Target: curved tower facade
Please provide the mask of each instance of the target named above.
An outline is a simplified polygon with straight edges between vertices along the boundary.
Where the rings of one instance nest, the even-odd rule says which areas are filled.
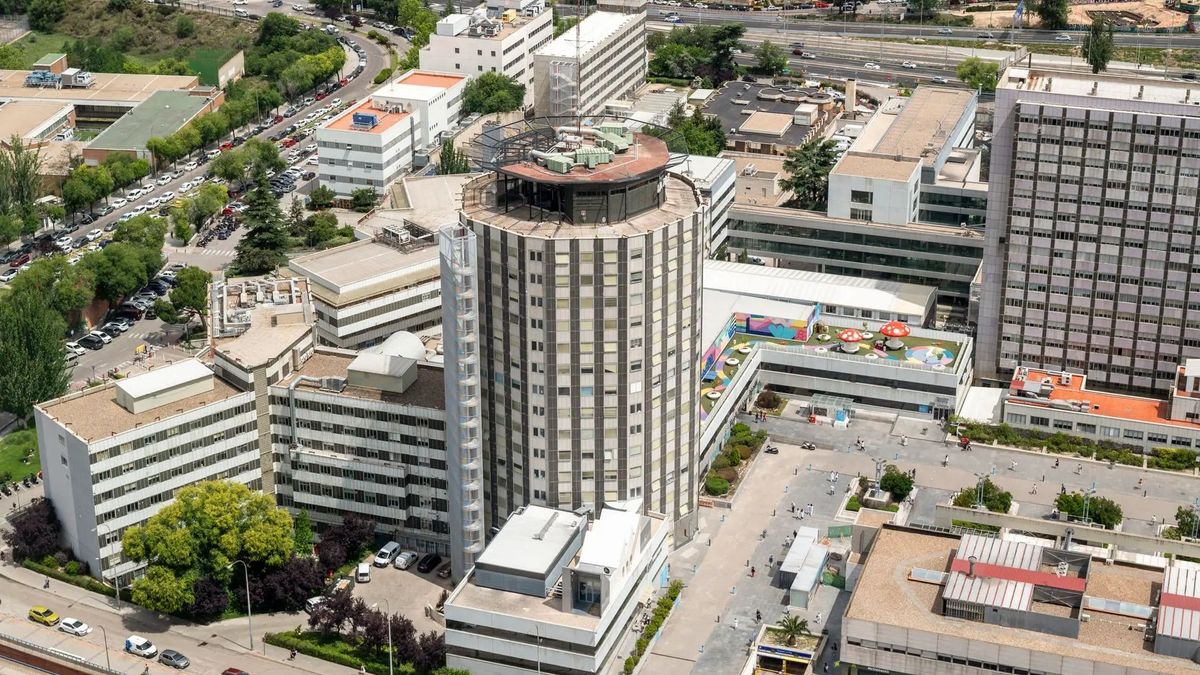
[[[485,511],[489,527],[498,526],[516,508],[531,503],[560,508],[600,507],[606,502],[640,500],[645,510],[663,513],[687,526],[695,512],[699,398],[697,372],[705,204],[692,184],[665,171],[686,152],[669,129],[652,134],[630,132],[622,121],[592,118],[586,127],[574,119],[541,118],[485,130],[472,149],[475,161],[490,171],[467,185],[459,224],[475,233],[479,334],[479,363]]]

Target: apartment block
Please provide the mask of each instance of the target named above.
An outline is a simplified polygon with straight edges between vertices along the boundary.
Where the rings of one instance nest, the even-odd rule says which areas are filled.
[[[554,38],[553,13],[541,0],[501,3],[493,0],[468,12],[448,15],[438,22],[427,46],[420,50],[420,66],[423,70],[460,74],[471,78],[490,71],[508,76],[526,87],[524,105],[533,105],[535,83],[533,54]]]
[[[1009,381],[1018,366],[1085,374],[1092,387],[1162,395],[1175,386],[1178,366],[1200,355],[1200,341],[1193,336],[1200,323],[1200,292],[1196,291],[1197,197],[1200,186],[1200,117],[1192,83],[1014,66],[1004,72],[997,87],[987,234],[979,339],[981,375]]]
[[[368,188],[380,193],[412,166],[414,153],[426,151],[439,142],[442,133],[452,128],[460,115],[463,91],[467,80],[466,76],[411,70],[382,87],[318,128],[315,134],[319,159],[318,172],[321,185],[330,188],[340,197],[349,197],[354,190]]]
[[[625,97],[644,83],[648,64],[646,41],[645,13],[594,12],[534,54],[535,80],[535,109],[538,115],[551,117],[596,115],[603,112],[608,101]]]
[[[447,666],[472,672],[502,675],[521,675],[545,672],[596,675],[619,672],[624,655],[622,649],[630,626],[643,609],[642,602],[658,584],[667,559],[670,520],[659,514],[605,507],[593,521],[588,515],[530,505],[514,512],[479,557],[470,576],[461,581],[445,603]]]

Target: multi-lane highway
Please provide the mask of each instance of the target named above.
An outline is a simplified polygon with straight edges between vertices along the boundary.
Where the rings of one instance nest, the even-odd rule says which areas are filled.
[[[743,24],[749,29],[783,29],[785,25],[788,32],[873,37],[941,39],[980,43],[990,40],[1001,42],[1068,44],[1057,39],[1061,31],[1022,29],[1015,32],[998,28],[961,27],[949,29],[949,33],[938,33],[942,28],[931,25],[894,24],[877,22],[859,23],[837,20],[838,15],[816,14],[826,10],[790,10],[786,12],[760,12],[657,6],[651,5],[647,9],[650,18],[662,17],[669,13],[677,13],[685,24],[733,22]],[[1200,35],[1183,33],[1120,32],[1114,36],[1117,46],[1132,46],[1179,49],[1200,47]],[[1076,31],[1070,44],[1078,44],[1084,34]],[[569,12],[570,8],[564,6],[561,11]],[[993,37],[980,37],[990,32]]]

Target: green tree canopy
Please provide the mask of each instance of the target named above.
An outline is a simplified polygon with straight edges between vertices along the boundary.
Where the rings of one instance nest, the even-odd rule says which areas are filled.
[[[507,112],[519,109],[523,102],[525,94],[525,86],[519,83],[512,77],[493,72],[488,72],[471,79],[466,86],[464,91],[463,108],[465,112],[486,114],[498,112]]]
[[[437,166],[437,171],[439,175],[444,175],[468,173],[470,170],[469,160],[465,152],[459,150],[454,144],[452,139],[447,139],[443,143],[440,155],[440,160]]]
[[[914,485],[914,480],[910,474],[902,471],[893,465],[888,465],[885,469],[880,479],[879,485],[880,489],[890,492],[895,500],[899,501],[904,499],[912,492]]]
[[[247,207],[242,216],[248,231],[238,243],[234,266],[239,274],[254,275],[271,271],[284,262],[288,243],[288,236],[284,221],[284,216],[278,201],[270,191],[265,168],[256,163],[254,174],[254,187],[246,195],[243,200]]]
[[[1108,498],[1092,495],[1089,500],[1083,493],[1077,492],[1059,494],[1055,501],[1055,505],[1058,510],[1075,518],[1081,519],[1085,518],[1085,508],[1087,522],[1093,522],[1101,525],[1107,529],[1111,529],[1123,520],[1123,513],[1121,507],[1114,501]]]
[[[757,71],[772,76],[782,74],[787,67],[788,61],[786,53],[783,49],[768,40],[764,40],[755,50]]]
[[[34,404],[57,397],[66,392],[69,378],[65,365],[63,341],[66,326],[59,312],[52,307],[47,294],[14,290],[0,297],[0,408],[21,418],[28,416]]]
[[[146,577],[135,582],[133,589],[135,600],[140,596],[149,608],[159,611],[176,612],[191,603],[185,588],[190,590],[196,579],[205,575],[226,585],[232,575],[228,567],[234,560],[242,560],[251,565],[280,566],[289,559],[294,548],[292,521],[286,510],[277,507],[271,496],[252,491],[242,484],[223,481],[208,481],[182,488],[173,501],[143,524],[129,527],[123,537],[123,551],[131,560],[149,562]],[[150,592],[161,588],[169,592],[158,594]]]
[[[212,279],[212,274],[198,267],[188,266],[179,271],[176,276],[176,285],[170,292],[170,301],[177,311],[190,310],[200,317],[203,324],[208,308],[208,285]]]
[[[986,92],[994,92],[998,81],[999,73],[998,63],[987,61],[977,57],[969,57],[961,62],[956,69],[956,76],[971,87]]]
[[[1112,24],[1102,19],[1095,19],[1092,24],[1087,35],[1084,37],[1081,48],[1084,59],[1091,67],[1094,74],[1106,69],[1114,53],[1114,32]]]
[[[1040,28],[1047,30],[1062,30],[1068,26],[1069,8],[1069,0],[1035,0],[1033,10],[1040,20]]]
[[[990,478],[984,480],[983,491],[983,505],[989,511],[1003,513],[1008,513],[1011,507],[1012,497],[1010,492],[1001,490]],[[971,485],[961,489],[953,501],[954,505],[965,508],[973,508],[977,505],[978,493],[978,485]]]
[[[28,7],[28,21],[31,29],[49,33],[54,31],[58,24],[66,15],[68,8],[67,0],[31,0]]]
[[[789,151],[784,162],[784,169],[788,176],[780,183],[782,187],[793,192],[793,200],[801,209],[824,209],[828,196],[828,175],[837,161],[836,144],[829,139],[817,138]]]

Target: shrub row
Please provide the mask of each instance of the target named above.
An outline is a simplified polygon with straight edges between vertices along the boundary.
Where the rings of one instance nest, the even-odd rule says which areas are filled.
[[[705,491],[712,496],[721,496],[727,493],[730,489],[730,485],[729,481],[719,476],[714,472],[710,472],[705,479]]]
[[[281,633],[267,633],[264,638],[268,644],[289,649],[294,649],[300,653],[351,668],[365,667],[366,671],[375,675],[388,675],[388,666],[385,655],[381,661],[365,661],[360,657],[347,653],[333,644],[323,644],[305,635],[293,631]],[[409,663],[397,663],[394,672],[403,675],[415,675],[416,669]]]
[[[623,675],[632,675],[640,659],[648,647],[650,642],[658,632],[669,614],[683,587],[683,582],[679,580],[673,580],[670,584],[666,595],[658,600],[649,621],[644,628],[642,634],[635,643],[635,651],[624,661]]]
[[[385,68],[377,74],[373,80],[373,84],[380,84],[388,80],[392,74],[392,68]]]
[[[45,560],[40,563],[32,560],[26,560],[21,563],[26,568],[54,579],[80,587],[86,590],[110,597],[115,597],[116,593],[114,589],[85,574],[71,574],[62,570],[56,565],[47,565]],[[122,599],[130,600],[128,589],[122,589]],[[47,560],[54,560],[51,556]]]
[[[1059,432],[1052,433],[1015,428],[1007,424],[992,425],[973,423],[959,423],[958,434],[980,443],[1005,445],[1026,449],[1040,449],[1044,447],[1047,451],[1059,454],[1070,454],[1102,461],[1112,461],[1124,465],[1141,466],[1143,461],[1140,447],[1105,440],[1095,441],[1087,438]],[[1153,449],[1146,461],[1149,467],[1171,471],[1189,470],[1196,466],[1198,453],[1191,449],[1162,447]]]

